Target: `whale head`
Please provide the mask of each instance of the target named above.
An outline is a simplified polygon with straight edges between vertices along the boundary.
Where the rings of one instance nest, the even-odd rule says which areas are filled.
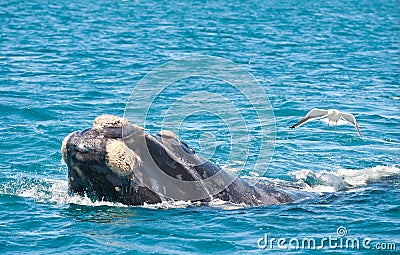
[[[110,115],[101,115],[95,119],[91,128],[69,134],[62,143],[62,157],[68,168],[68,184],[70,193],[77,193],[81,195],[86,195],[96,200],[113,201],[119,202],[130,205],[132,204],[155,203],[161,202],[161,198],[156,194],[144,186],[135,176],[134,171],[140,167],[141,163],[141,159],[134,151],[127,147],[122,138],[123,127],[127,126],[130,131],[140,132],[141,127],[133,126],[125,119]]]

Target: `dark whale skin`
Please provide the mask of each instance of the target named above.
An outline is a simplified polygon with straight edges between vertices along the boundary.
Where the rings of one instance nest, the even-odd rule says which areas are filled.
[[[176,199],[160,192],[164,187],[161,179],[154,175],[156,168],[160,169],[164,174],[182,181],[194,183],[188,188],[174,187],[174,192],[185,200],[208,202],[213,199],[217,199],[243,205],[254,206],[285,203],[293,201],[292,197],[287,193],[279,188],[261,182],[251,185],[243,178],[234,178],[215,164],[199,156],[186,144],[182,142],[171,131],[152,136],[139,127],[131,124],[122,118],[110,115],[102,115],[95,119],[93,127],[85,130],[72,133],[65,138],[62,145],[62,152],[63,158],[68,168],[68,185],[70,194],[86,195],[97,200],[116,202],[128,205],[156,204],[161,202]],[[220,177],[212,179],[211,186],[202,186],[195,180],[202,180],[212,177],[218,173]],[[219,193],[208,192],[215,187],[221,187]],[[201,163],[192,164],[193,158]],[[190,199],[196,196],[200,199]],[[230,180],[228,184],[225,180]]]

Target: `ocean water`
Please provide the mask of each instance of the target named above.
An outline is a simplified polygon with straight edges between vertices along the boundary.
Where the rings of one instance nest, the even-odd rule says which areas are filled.
[[[354,253],[399,252],[400,248],[400,14],[398,1],[149,1],[1,1],[0,7],[0,254],[102,254],[115,253],[138,254],[261,254],[270,252],[303,254],[329,252]],[[270,155],[261,151],[258,137],[250,141],[249,162],[241,175],[282,186],[294,187],[316,193],[316,197],[281,205],[247,207],[215,201],[209,205],[181,202],[131,207],[67,195],[67,166],[61,161],[60,143],[68,133],[89,127],[95,117],[101,114],[124,115],[125,106],[135,86],[152,70],[170,61],[198,56],[212,56],[234,62],[254,76],[268,97],[274,115]],[[231,154],[229,122],[210,112],[196,112],[193,106],[193,114],[184,117],[179,134],[186,142],[218,164],[224,165]],[[151,133],[156,132],[169,106],[189,91],[218,94],[234,103],[252,130],[258,130],[257,121],[251,122],[256,113],[247,104],[235,99],[238,94],[228,83],[202,77],[192,77],[172,84],[154,99],[146,128]],[[314,107],[326,109],[335,108],[355,114],[364,138],[360,138],[352,125],[340,125],[334,130],[321,121],[310,122],[295,130],[288,129]],[[366,247],[346,249],[344,244],[348,239],[367,240]],[[312,250],[300,246],[304,238],[315,239],[322,249]],[[235,171],[240,159],[233,157],[233,164],[226,171]],[[146,107],[147,98],[138,98],[138,103]],[[284,238],[283,248],[278,246],[278,238]],[[323,239],[338,238],[330,245]],[[183,110],[177,110],[172,114],[179,117]],[[200,100],[198,108],[206,105]]]

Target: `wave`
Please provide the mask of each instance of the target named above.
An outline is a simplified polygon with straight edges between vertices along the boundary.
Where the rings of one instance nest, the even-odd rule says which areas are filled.
[[[93,200],[87,196],[74,195],[68,194],[68,182],[65,180],[57,180],[23,177],[18,180],[12,180],[0,186],[0,194],[12,195],[32,199],[36,202],[58,204],[62,205],[65,204],[72,204],[84,206],[93,206],[128,207],[127,205],[120,203],[97,200]],[[149,209],[163,209],[184,208],[201,206],[203,203],[199,202],[183,201],[165,201],[155,204],[145,204],[141,207]],[[244,205],[239,205],[217,199],[214,199],[206,205],[226,210],[239,209],[244,208]]]
[[[13,180],[0,186],[0,193],[34,199],[36,203],[37,202],[45,203],[64,204],[73,204],[87,206],[107,206],[128,207],[121,203],[93,200],[87,196],[73,195],[68,194],[68,182],[65,180],[39,179],[35,178],[23,177],[18,180]]]
[[[309,193],[319,193],[319,194],[350,190],[356,188],[383,181],[396,181],[400,180],[400,166],[377,166],[375,167],[358,170],[341,168],[335,171],[324,171],[316,172],[309,170],[301,170],[290,173],[294,181],[286,181],[279,179],[266,178],[258,177],[266,182],[284,189],[286,188],[289,193],[293,191],[295,196],[297,191],[305,191]],[[65,180],[57,180],[23,177],[17,180],[12,180],[4,184],[0,185],[0,194],[14,195],[20,197],[31,198],[37,202],[59,204],[73,204],[85,206],[98,206],[127,207],[127,205],[120,203],[94,200],[86,196],[72,195],[68,193],[68,182]],[[157,204],[146,204],[142,206],[143,208],[154,209],[165,209],[195,207],[205,204],[200,202],[182,201],[164,201]],[[205,205],[226,210],[242,209],[248,206],[235,204],[217,199],[214,199]],[[316,196],[311,195],[306,198],[312,198]],[[298,198],[305,199],[304,195]]]
[[[382,181],[391,179],[396,180],[400,180],[400,167],[395,165],[396,166],[377,166],[360,170],[339,168],[335,171],[328,171],[324,170],[319,172],[315,172],[310,170],[301,170],[290,173],[298,187],[302,190],[310,192],[323,193],[335,192],[340,191],[344,191],[364,186]]]

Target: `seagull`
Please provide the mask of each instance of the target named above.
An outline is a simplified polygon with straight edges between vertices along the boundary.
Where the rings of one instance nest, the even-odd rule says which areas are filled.
[[[306,116],[293,126],[290,126],[290,128],[296,128],[300,126],[306,122],[310,120],[318,119],[326,117],[328,117],[328,127],[331,122],[335,122],[335,130],[336,128],[337,122],[341,119],[349,123],[354,126],[357,130],[361,138],[362,137],[363,137],[361,133],[355,118],[353,114],[341,112],[335,109],[324,110],[322,109],[314,108],[306,114]]]

